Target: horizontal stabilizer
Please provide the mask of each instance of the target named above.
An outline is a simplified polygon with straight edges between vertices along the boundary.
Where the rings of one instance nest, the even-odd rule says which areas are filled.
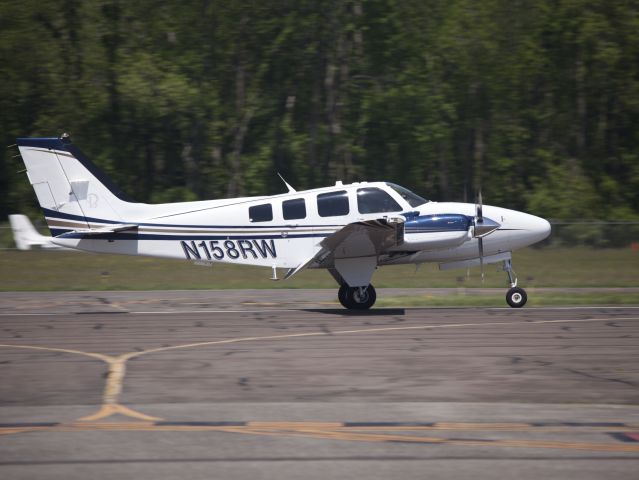
[[[138,224],[116,224],[114,225],[110,225],[106,227],[85,229],[79,229],[68,232],[60,236],[62,238],[69,236],[77,236],[78,234],[83,235],[89,236],[120,232],[136,229],[138,228]]]
[[[57,249],[61,248],[51,243],[51,237],[40,235],[26,215],[19,214],[9,215],[9,219],[13,233],[16,246],[19,250],[29,250],[36,246],[44,249]]]

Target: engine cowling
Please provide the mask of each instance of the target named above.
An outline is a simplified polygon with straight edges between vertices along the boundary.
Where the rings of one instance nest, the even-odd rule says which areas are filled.
[[[425,215],[413,217],[409,217],[404,224],[404,241],[402,248],[407,249],[422,250],[450,248],[460,245],[472,238],[471,228],[473,225],[473,218],[462,214],[437,214],[433,215]]]

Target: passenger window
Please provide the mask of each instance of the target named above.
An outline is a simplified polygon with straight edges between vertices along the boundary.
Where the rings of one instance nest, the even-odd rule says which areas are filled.
[[[359,213],[364,214],[390,212],[397,212],[402,210],[402,207],[386,192],[378,188],[369,187],[367,188],[361,188],[357,190],[357,201]]]
[[[272,207],[271,204],[264,204],[260,205],[249,207],[249,220],[252,222],[262,222],[274,220],[273,219]]]
[[[299,199],[287,200],[283,202],[282,206],[283,210],[283,218],[286,220],[298,219],[302,219],[306,217],[306,211],[305,200],[302,198]]]
[[[329,193],[319,194],[317,197],[318,212],[321,217],[325,217],[347,215],[349,212],[349,206],[348,195],[346,191],[338,191]]]

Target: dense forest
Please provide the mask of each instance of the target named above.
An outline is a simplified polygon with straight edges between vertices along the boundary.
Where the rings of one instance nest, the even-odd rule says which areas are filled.
[[[286,192],[277,172],[298,189],[327,185],[335,181],[386,180],[399,183],[432,200],[472,200],[481,185],[484,201],[557,219],[639,220],[639,2],[618,0],[266,0],[184,0],[180,2],[106,0],[4,0],[0,1],[0,131],[7,146],[19,136],[56,136],[65,132],[132,197],[144,203]],[[16,149],[7,149],[0,158],[0,218],[15,212],[34,212],[35,200]]]

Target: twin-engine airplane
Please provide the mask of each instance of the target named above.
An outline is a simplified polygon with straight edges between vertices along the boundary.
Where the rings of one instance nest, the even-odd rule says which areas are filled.
[[[339,285],[339,302],[348,309],[369,309],[376,301],[376,292],[370,281],[377,266],[438,262],[441,269],[460,268],[502,262],[511,284],[505,299],[511,307],[522,307],[527,301],[526,292],[517,286],[511,262],[511,251],[545,240],[550,232],[550,225],[546,220],[521,212],[480,204],[431,202],[402,187],[388,182],[355,183],[346,185],[339,182],[330,187],[298,191],[286,184],[288,193],[278,195],[152,205],[130,202],[71,141],[65,133],[59,138],[18,138],[17,144],[26,167],[29,180],[34,189],[52,235],[50,241],[58,246],[94,252],[176,258],[202,262],[219,262],[270,267],[276,280],[276,268],[287,268],[286,279],[307,268],[326,268]]]

